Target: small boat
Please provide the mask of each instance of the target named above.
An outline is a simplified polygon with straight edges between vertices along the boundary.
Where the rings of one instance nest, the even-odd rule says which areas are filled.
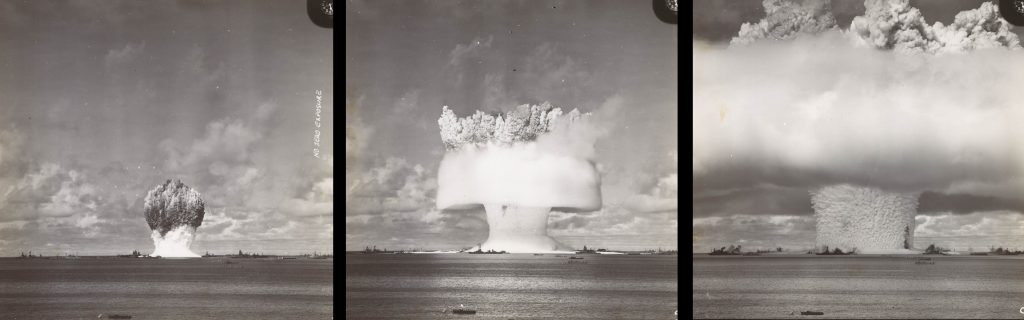
[[[809,311],[803,311],[805,312],[801,312],[801,315],[824,315],[824,313],[823,312]]]
[[[459,304],[461,305],[457,308],[452,308],[451,310],[453,314],[476,314],[476,310],[468,309],[463,306],[465,305]],[[447,306],[444,312],[447,312]]]
[[[535,254],[532,255],[536,256],[543,256],[543,254],[535,253]]]
[[[582,257],[571,257],[568,259],[585,259]]]
[[[132,319],[132,316],[130,315],[123,315],[111,314],[106,316],[109,319]],[[101,316],[102,318],[102,313]]]

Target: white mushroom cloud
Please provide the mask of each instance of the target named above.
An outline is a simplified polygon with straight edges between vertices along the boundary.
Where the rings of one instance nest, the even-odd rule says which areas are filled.
[[[815,35],[803,35],[787,41],[758,41],[743,45],[713,45],[695,41],[693,52],[693,177],[695,192],[751,187],[758,184],[810,187],[839,183],[849,183],[910,191],[949,190],[966,185],[1007,185],[1017,189],[1012,193],[1021,194],[1019,179],[1024,176],[1020,123],[1024,120],[1024,108],[1019,91],[1024,82],[1024,52],[1011,49],[973,46],[976,50],[952,54],[908,54],[900,50],[883,50],[851,41],[849,33],[831,29]],[[972,31],[986,30],[984,24],[970,28],[962,39],[1000,39]],[[968,28],[967,18],[988,11],[980,10],[958,15],[957,28]]]

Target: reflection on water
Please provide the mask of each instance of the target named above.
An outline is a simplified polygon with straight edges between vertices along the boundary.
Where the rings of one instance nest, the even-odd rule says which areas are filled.
[[[61,260],[1,258],[0,263],[0,319],[93,319],[102,314],[132,315],[136,319],[330,319],[333,311],[333,260],[296,259],[292,260],[252,259],[233,259],[232,264],[224,263],[228,258],[180,259],[89,258]]]
[[[1011,318],[1019,316],[1020,298],[1024,296],[1024,256],[929,256],[931,264],[919,264],[917,256],[789,256],[727,257],[693,256],[693,318],[763,318],[798,317],[803,310],[823,312],[822,318]]]
[[[678,256],[586,256],[587,264],[566,264],[567,258],[552,255],[536,256],[529,254],[484,255],[450,254],[399,255],[346,255],[346,319],[439,319],[453,317],[440,311],[446,306],[463,304],[478,311],[474,318],[528,319],[673,319],[672,313],[678,309]]]

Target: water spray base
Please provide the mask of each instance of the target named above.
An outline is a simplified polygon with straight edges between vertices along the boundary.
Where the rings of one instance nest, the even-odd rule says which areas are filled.
[[[195,228],[188,226],[182,226],[171,230],[162,236],[157,230],[152,231],[151,236],[154,242],[155,251],[150,255],[168,258],[197,258],[201,256],[194,253],[189,249],[195,235]]]

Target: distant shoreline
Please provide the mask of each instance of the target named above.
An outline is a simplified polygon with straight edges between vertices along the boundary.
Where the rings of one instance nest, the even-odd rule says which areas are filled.
[[[780,253],[753,255],[711,255],[707,253],[693,253],[691,257],[712,258],[769,258],[773,257],[782,258],[805,257],[810,258],[837,258],[841,257],[846,258],[869,257],[925,257],[948,258],[968,258],[991,257],[1016,257],[1020,259],[1024,259],[1024,255],[1000,255],[996,254],[978,255],[963,254],[957,255],[925,254],[863,254],[841,255],[821,255],[801,253],[794,253],[788,254],[784,253]]]
[[[42,256],[28,257],[10,256],[0,257],[0,259],[31,260],[65,260],[88,259],[136,259],[140,260],[163,259],[175,260],[184,259],[213,259],[220,258],[243,259],[282,259],[286,258],[290,259],[317,260],[333,260],[333,257],[312,257],[301,255],[267,255],[260,257],[253,257],[223,256],[191,257],[126,257],[113,255],[115,256]]]

